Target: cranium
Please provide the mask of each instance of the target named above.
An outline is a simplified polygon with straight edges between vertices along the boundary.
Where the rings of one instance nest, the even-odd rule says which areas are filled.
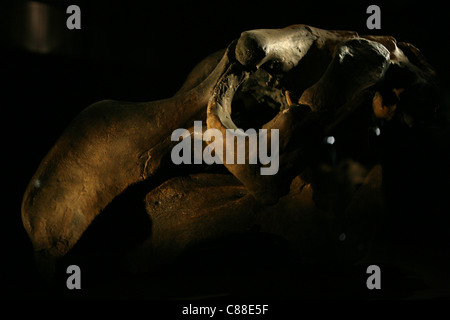
[[[355,32],[323,30],[303,25],[295,25],[283,29],[246,31],[226,49],[210,56],[195,67],[180,90],[172,98],[144,103],[122,102],[106,100],[91,105],[76,117],[43,160],[30,182],[23,199],[22,217],[25,228],[32,242],[38,264],[44,273],[53,273],[57,262],[70,252],[97,216],[117,197],[130,187],[144,181],[158,180],[145,197],[146,210],[151,220],[151,231],[147,239],[127,251],[127,264],[133,270],[145,270],[175,256],[188,247],[203,240],[251,229],[256,224],[263,231],[283,236],[300,248],[306,248],[304,238],[315,232],[314,242],[330,233],[329,223],[322,224],[316,221],[339,212],[345,216],[364,210],[379,212],[383,204],[381,192],[381,166],[372,164],[366,167],[351,162],[352,179],[337,179],[347,187],[331,201],[316,175],[319,171],[323,176],[335,169],[324,164],[321,154],[328,145],[322,142],[359,111],[373,117],[375,121],[402,121],[409,126],[414,126],[433,112],[406,105],[401,111],[397,101],[415,101],[430,97],[429,93],[436,89],[434,72],[416,48],[387,36],[360,36]],[[228,172],[211,170],[202,166],[184,167],[189,176],[171,176],[170,151],[175,144],[169,137],[176,128],[192,128],[194,120],[202,120],[207,126],[224,132],[228,129],[253,128],[279,129],[280,171],[275,175],[264,176],[259,174],[260,164],[224,164]],[[161,184],[160,171],[167,175]]]

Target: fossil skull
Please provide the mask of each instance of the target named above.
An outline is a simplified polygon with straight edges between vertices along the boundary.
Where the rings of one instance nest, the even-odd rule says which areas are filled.
[[[25,228],[32,242],[39,266],[46,273],[54,272],[55,263],[71,250],[99,213],[116,197],[129,187],[139,182],[152,179],[169,160],[168,155],[175,144],[169,137],[176,128],[192,128],[194,120],[202,120],[207,126],[225,133],[226,129],[250,128],[279,129],[279,173],[265,176],[259,174],[261,164],[227,164],[224,158],[224,166],[234,177],[202,174],[186,178],[174,177],[147,194],[145,204],[153,224],[151,237],[137,251],[149,255],[166,250],[179,252],[191,243],[210,237],[246,229],[256,221],[271,226],[277,225],[267,214],[271,209],[286,210],[286,202],[294,201],[301,210],[313,211],[312,188],[300,175],[317,160],[317,148],[331,131],[369,100],[375,117],[389,121],[398,113],[409,126],[418,121],[417,110],[396,110],[396,102],[404,97],[413,100],[423,93],[414,88],[433,87],[435,74],[417,49],[408,44],[398,43],[391,37],[360,36],[355,32],[323,30],[304,25],[295,25],[282,29],[245,31],[223,51],[211,55],[194,68],[181,89],[172,98],[144,103],[121,102],[106,100],[91,105],[76,117],[43,160],[27,187],[22,204],[22,217]],[[181,202],[170,197],[183,193],[190,202]],[[366,177],[379,177],[377,169]],[[274,227],[273,232],[285,235],[283,230]],[[281,223],[291,224],[286,219],[297,219],[290,215]],[[204,188],[210,188],[206,196]]]

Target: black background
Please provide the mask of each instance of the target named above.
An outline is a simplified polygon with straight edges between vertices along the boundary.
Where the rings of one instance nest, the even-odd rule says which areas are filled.
[[[74,116],[91,103],[104,99],[135,101],[149,101],[168,97],[175,93],[193,66],[207,55],[225,47],[243,31],[260,28],[279,28],[300,23],[326,29],[354,30],[362,34],[390,34],[400,41],[410,42],[420,49],[440,74],[444,90],[443,98],[448,102],[449,38],[448,11],[444,2],[423,1],[416,3],[409,1],[370,2],[278,1],[249,2],[245,1],[199,1],[37,1],[51,6],[55,17],[50,25],[56,43],[48,53],[28,51],[25,39],[26,3],[22,1],[3,1],[0,5],[0,57],[2,138],[2,204],[1,208],[2,222],[2,294],[6,297],[33,297],[35,273],[32,262],[31,245],[22,226],[20,215],[20,205],[25,188],[42,159]],[[66,30],[65,10],[69,4],[78,4],[82,10],[81,30]],[[381,30],[368,30],[366,26],[366,8],[371,4],[378,4],[381,9]]]

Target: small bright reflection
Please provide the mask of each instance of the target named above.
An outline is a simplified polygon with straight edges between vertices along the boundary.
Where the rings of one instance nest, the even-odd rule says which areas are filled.
[[[335,142],[335,138],[333,136],[329,136],[325,138],[325,142],[328,144],[333,145]]]
[[[35,188],[39,188],[41,185],[41,183],[39,179],[36,179],[34,182],[34,186]]]
[[[375,131],[376,136],[380,136],[381,132],[379,127],[377,127],[376,126]]]

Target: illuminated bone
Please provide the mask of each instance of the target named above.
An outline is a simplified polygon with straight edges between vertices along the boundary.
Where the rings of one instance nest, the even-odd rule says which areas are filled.
[[[112,200],[129,186],[152,176],[157,170],[162,157],[171,150],[173,143],[168,140],[172,131],[191,122],[204,111],[216,82],[228,65],[228,57],[225,53],[219,63],[203,81],[192,89],[180,92],[172,98],[157,101],[141,103],[130,103],[106,100],[93,104],[80,113],[67,128],[41,163],[26,189],[22,205],[22,219],[26,230],[32,242],[38,265],[51,270],[55,260],[63,256],[71,249],[94,219]],[[193,84],[199,80],[192,79]]]
[[[279,135],[278,145],[280,169],[275,176],[263,176],[259,173],[261,164],[248,164],[249,155],[257,150],[247,150],[247,164],[228,163],[225,158],[224,164],[252,193],[260,201],[267,204],[278,202],[279,197],[287,193],[290,182],[304,167],[308,161],[308,156],[323,134],[337,124],[334,118],[328,120],[316,111],[344,108],[344,112],[339,113],[339,121],[343,120],[358,104],[345,104],[359,94],[382,79],[389,64],[389,51],[379,43],[363,39],[353,39],[339,43],[335,50],[333,59],[324,75],[317,83],[304,92],[299,102],[310,107],[314,112],[305,114],[297,107],[291,107],[282,111],[272,120],[262,127],[270,131],[277,128]],[[209,128],[219,129],[223,134],[230,129],[237,129],[232,119],[232,101],[237,89],[249,76],[248,71],[242,71],[236,66],[231,66],[220,80],[208,107],[207,119]],[[251,43],[251,48],[256,48],[257,52],[253,54],[246,50],[246,59],[242,60],[247,64],[256,62],[255,67],[270,62],[269,58],[279,59],[283,58],[278,52],[271,49],[265,51],[257,51],[264,48],[271,48],[269,40],[278,41],[271,31],[267,37],[262,36],[264,31],[257,31],[256,36],[251,32],[251,37],[244,32],[244,37],[253,41],[245,40],[245,44]],[[294,57],[288,65],[293,65],[298,56],[293,54],[292,45],[288,50],[288,55]],[[282,48],[286,48],[290,42],[284,39],[281,43]],[[301,28],[301,35],[300,40],[304,35],[305,29]],[[310,38],[307,38],[308,47],[311,45]],[[292,40],[290,28],[288,40]],[[237,50],[241,44],[241,38],[237,44]],[[294,44],[298,45],[299,40],[295,38]],[[264,43],[258,47],[254,42]],[[221,144],[228,144],[224,139]],[[270,133],[267,138],[271,140]],[[238,52],[245,51],[241,48]],[[286,36],[282,34],[281,39]]]
[[[333,76],[341,74],[335,53],[336,47],[345,41],[359,38],[355,32],[337,31],[328,31],[302,25],[296,25],[287,28],[274,30],[256,30],[244,32],[238,41],[232,43],[227,51],[213,54],[195,68],[183,86],[172,98],[147,103],[128,103],[112,101],[102,101],[87,108],[71,123],[41,163],[26,190],[22,205],[22,217],[25,228],[32,242],[38,264],[44,271],[52,273],[55,261],[65,255],[75,244],[94,219],[112,200],[129,186],[152,177],[175,145],[169,138],[174,129],[190,127],[195,120],[207,119],[208,128],[215,128],[220,130],[237,129],[232,120],[232,100],[236,91],[256,69],[267,69],[271,74],[281,75],[285,89],[294,91],[315,112],[304,112],[304,108],[293,105],[281,111],[262,128],[279,130],[280,171],[274,176],[260,176],[261,165],[226,165],[227,169],[243,183],[248,192],[244,199],[250,199],[252,194],[260,203],[272,204],[289,191],[290,180],[308,164],[317,145],[322,143],[324,133],[345,118],[358,104],[358,100],[344,101],[371,83],[366,81],[362,87],[344,91],[338,98],[342,106],[326,97],[330,92],[337,93],[335,88],[330,91],[322,90],[324,97],[317,104],[313,98]],[[416,48],[407,44],[397,43],[389,37],[365,37],[387,46],[392,63],[414,75],[413,83],[427,82],[434,74]],[[164,219],[164,209],[157,215],[152,215],[152,206],[146,206],[152,218],[161,219],[157,222],[164,232],[170,232],[170,225],[178,218],[175,214]],[[206,207],[192,231],[208,227],[208,223],[202,224],[209,211]],[[230,224],[221,233],[236,231],[236,225]],[[176,234],[167,234],[166,239],[178,238]],[[373,41],[358,41],[374,47]],[[150,238],[154,246],[159,247],[158,240]],[[334,57],[334,67],[329,66]],[[356,81],[347,78],[349,84]],[[214,236],[213,229],[208,235]],[[182,240],[178,245],[183,248]],[[245,211],[245,206],[239,210]]]

